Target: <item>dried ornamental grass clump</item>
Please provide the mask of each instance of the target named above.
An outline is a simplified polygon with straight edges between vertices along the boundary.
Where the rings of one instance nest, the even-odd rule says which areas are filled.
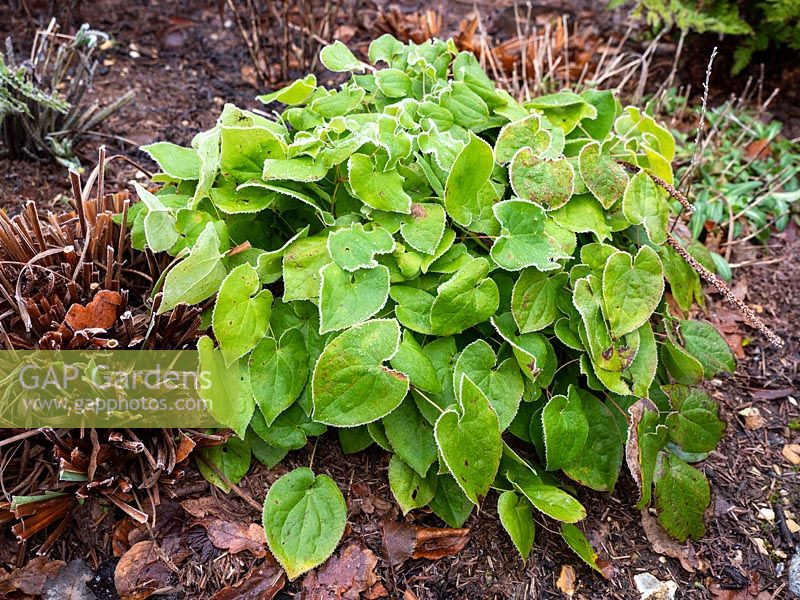
[[[135,244],[178,257],[158,289],[158,311],[213,302],[208,319],[213,336],[200,339],[201,362],[218,375],[209,391],[217,418],[238,434],[209,477],[224,487],[244,476],[252,453],[270,466],[329,427],[337,428],[345,452],[356,452],[374,443],[392,453],[388,481],[403,512],[427,506],[452,527],[459,527],[492,489],[497,492],[499,517],[524,558],[532,549],[535,513],[558,521],[567,544],[594,568],[601,570],[596,555],[576,525],[587,513],[565,480],[611,492],[625,462],[640,490],[637,507],[655,506],[661,524],[676,538],[702,537],[710,490],[703,472],[691,465],[712,452],[724,431],[715,402],[697,386],[704,379],[735,368],[730,349],[709,323],[685,319],[694,301],[703,302],[700,278],[669,228],[675,146],[669,131],[635,107],[622,107],[610,91],[561,92],[519,103],[489,79],[472,56],[443,41],[405,45],[386,35],[371,43],[367,65],[338,42],[321,50],[327,68],[353,76],[335,91],[319,87],[312,74],[259,100],[287,105],[273,120],[228,104],[213,129],[197,134],[190,149],[160,142],[144,148],[160,165],[162,189],[154,194],[138,186],[141,201],[127,212]],[[332,479],[300,468],[276,481],[266,499],[263,519],[271,549],[292,578],[320,563],[332,553],[346,524],[344,499]],[[297,518],[319,527],[295,527]]]

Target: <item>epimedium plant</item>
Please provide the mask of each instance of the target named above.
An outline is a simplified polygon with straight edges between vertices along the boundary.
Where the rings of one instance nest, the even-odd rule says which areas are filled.
[[[668,192],[676,146],[668,130],[634,107],[623,107],[609,91],[562,92],[519,103],[487,78],[474,56],[443,40],[405,45],[387,35],[372,42],[367,65],[338,42],[321,50],[324,66],[352,76],[336,90],[325,89],[310,75],[259,100],[286,106],[271,119],[227,104],[213,129],[198,134],[187,149],[163,141],[143,148],[161,167],[157,194],[137,185],[140,200],[129,212],[134,244],[177,257],[156,291],[155,311],[163,314],[181,303],[204,305],[212,334],[199,343],[201,366],[213,374],[208,394],[216,419],[239,434],[222,447],[206,450],[199,468],[223,490],[246,474],[251,454],[271,467],[311,437],[335,427],[346,454],[376,444],[392,454],[387,476],[403,513],[427,506],[450,526],[459,527],[494,489],[500,518],[523,559],[531,552],[538,513],[559,522],[564,540],[587,564],[600,571],[595,553],[576,524],[587,515],[572,484],[612,492],[625,461],[640,490],[637,508],[655,507],[663,527],[679,540],[702,536],[710,485],[695,464],[714,449],[724,430],[714,401],[697,386],[703,378],[734,369],[734,358],[711,324],[684,318],[695,301],[702,302],[700,279],[670,244]],[[285,475],[268,490],[263,519],[270,548],[292,578],[323,562],[333,551],[345,528],[345,503],[333,480],[304,468]]]

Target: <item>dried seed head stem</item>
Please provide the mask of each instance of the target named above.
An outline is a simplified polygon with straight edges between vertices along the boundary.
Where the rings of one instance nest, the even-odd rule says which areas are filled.
[[[664,189],[672,198],[679,202],[685,211],[689,214],[695,211],[694,207],[684,195],[672,185],[648,170],[644,170],[647,175],[658,185]],[[631,172],[638,172],[644,169],[627,161],[619,160],[616,162]]]
[[[670,234],[667,234],[667,242],[683,260],[687,262],[705,281],[715,286],[729,304],[735,307],[748,321],[751,325],[767,338],[774,347],[784,347],[784,341],[763,323],[753,310],[734,294],[725,283],[694,259],[678,240]]]

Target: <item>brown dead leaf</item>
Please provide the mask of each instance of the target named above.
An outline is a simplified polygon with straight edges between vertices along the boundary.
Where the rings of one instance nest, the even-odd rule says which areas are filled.
[[[561,569],[560,574],[556,582],[556,587],[569,598],[573,597],[575,590],[575,586],[576,576],[574,568],[570,565],[563,565]]]
[[[336,556],[330,559],[320,568],[308,574],[303,582],[301,590],[297,600],[359,600],[363,594],[370,598],[379,598],[387,595],[375,571],[378,560],[374,553],[359,542],[353,542],[347,546]],[[380,595],[374,595],[373,590],[378,593],[385,592]]]
[[[135,523],[130,517],[125,517],[118,522],[115,526],[112,535],[112,549],[115,557],[121,557],[130,548],[131,544],[129,536],[132,531],[137,527]]]
[[[176,453],[175,460],[176,464],[182,462],[189,456],[196,446],[196,443],[182,431],[179,432],[180,440]]]
[[[56,578],[66,563],[60,560],[52,560],[44,556],[37,556],[30,560],[23,567],[15,569],[9,573],[3,573],[0,577],[0,598],[18,591],[31,596],[37,596],[41,595],[48,581]]]
[[[631,422],[628,431],[628,436],[625,451],[626,461],[630,471],[639,491],[639,496],[641,499],[642,489],[642,476],[638,435],[638,428],[645,411],[657,411],[656,407],[649,399],[641,398],[628,409],[631,418]]]
[[[106,290],[100,290],[87,305],[73,304],[69,309],[63,321],[74,331],[94,328],[107,329],[113,326],[117,318],[119,310],[122,304],[122,296],[117,292]]]
[[[121,600],[143,600],[149,597],[159,590],[169,588],[173,573],[166,564],[160,559],[157,543],[148,540],[136,543],[121,557],[116,567],[114,578],[116,588]]]
[[[212,516],[218,518],[221,514],[219,501],[209,495],[204,497],[185,500],[179,503],[188,514],[198,519]]]
[[[470,530],[466,528],[462,529],[437,528],[425,527],[402,522],[395,522],[391,521],[384,523],[384,530],[383,543],[387,558],[392,566],[397,566],[410,558],[416,559],[421,558],[436,560],[460,552],[468,542]]]
[[[760,592],[759,573],[751,573],[749,585],[739,589],[724,588],[718,583],[712,583],[709,587],[712,600],[762,600],[764,592]],[[772,598],[771,594],[766,593],[766,599]]]
[[[800,465],[800,444],[787,444],[783,446],[781,453],[785,459],[789,461],[792,465]]]
[[[745,157],[749,160],[753,160],[757,159],[764,160],[768,158],[772,155],[772,150],[770,146],[770,138],[765,138],[763,139],[755,140],[749,143],[745,148]]]
[[[739,415],[743,417],[744,427],[749,430],[756,430],[762,428],[766,425],[766,421],[757,407],[753,407],[751,406],[739,411]]]
[[[85,584],[94,577],[94,574],[82,559],[74,559],[63,568],[53,582],[48,582],[46,587],[42,596],[42,600],[96,600],[96,596],[92,592]]]
[[[241,600],[245,598],[255,600],[272,600],[285,585],[285,574],[271,554],[267,554],[267,560],[261,564],[254,567],[241,582],[233,586],[228,586],[219,591],[213,596],[211,600]]]
[[[203,518],[192,524],[201,526],[207,531],[210,541],[215,547],[227,551],[231,554],[237,554],[241,552],[248,551],[259,559],[267,555],[265,533],[263,527],[255,523],[247,523],[239,521],[229,521],[213,518]]]
[[[643,510],[641,514],[641,521],[649,542],[654,552],[667,556],[678,559],[682,567],[689,573],[694,573],[698,567],[698,562],[696,558],[694,548],[690,541],[680,544],[666,533],[656,518],[651,515],[647,510]]]

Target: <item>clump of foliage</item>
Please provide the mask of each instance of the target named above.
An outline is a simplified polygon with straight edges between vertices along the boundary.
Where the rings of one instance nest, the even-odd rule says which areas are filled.
[[[87,107],[80,104],[90,87],[96,64],[94,55],[100,45],[108,39],[107,35],[83,25],[74,36],[65,36],[58,33],[53,21],[48,29],[37,34],[29,61],[20,62],[16,59],[10,37],[6,41],[6,53],[0,52],[0,155],[18,159],[39,159],[50,156],[67,167],[79,167],[73,148],[77,141],[100,123],[133,99],[133,90],[103,108],[96,102]]]
[[[190,149],[161,142],[143,148],[160,164],[162,188],[156,195],[138,186],[141,202],[129,210],[135,243],[178,256],[154,302],[158,314],[184,303],[205,305],[213,336],[199,341],[201,365],[214,375],[207,395],[216,417],[240,436],[205,456],[227,479],[200,465],[209,479],[224,489],[245,475],[252,454],[270,466],[327,429],[336,427],[344,452],[357,452],[375,443],[390,453],[389,485],[404,513],[426,505],[451,526],[458,528],[491,490],[497,491],[500,518],[523,558],[531,552],[536,514],[556,520],[568,545],[596,570],[598,558],[575,524],[587,515],[568,480],[596,490],[613,491],[625,461],[640,490],[637,507],[655,506],[664,528],[680,540],[702,536],[710,489],[703,472],[692,466],[714,448],[724,431],[715,402],[697,386],[703,378],[734,369],[732,352],[710,324],[683,318],[694,301],[702,299],[699,277],[670,244],[668,194],[655,179],[672,182],[675,142],[669,131],[635,107],[622,107],[610,91],[560,92],[520,104],[489,79],[473,56],[444,41],[405,45],[385,35],[371,44],[366,65],[339,42],[322,50],[320,59],[330,70],[353,74],[338,90],[320,88],[312,74],[259,100],[287,105],[274,121],[227,104],[213,129],[197,134]],[[271,550],[293,578],[330,556],[345,526],[345,505],[332,480],[301,468],[277,480],[265,500],[264,523]]]
[[[708,232],[725,233],[729,240],[747,237],[765,242],[773,229],[782,232],[796,215],[800,192],[800,177],[797,169],[800,159],[795,143],[781,135],[782,124],[774,120],[765,123],[756,112],[750,109],[734,107],[732,101],[707,111],[708,134],[697,153],[690,142],[696,135],[695,130],[683,131],[674,128],[673,134],[678,140],[676,156],[676,178],[691,184],[694,208],[689,225],[693,238],[698,239]],[[681,98],[671,95],[664,104],[665,113],[679,119],[699,123],[701,109],[687,106]]]
[[[711,32],[743,37],[734,54],[733,74],[737,74],[747,66],[755,52],[766,50],[770,45],[785,46],[795,50],[800,49],[800,4],[794,0],[761,0],[743,3],[736,0],[715,0],[699,2],[691,0],[637,0],[634,14],[645,14],[648,24],[655,28],[676,26],[683,31]],[[608,3],[608,8],[617,8],[626,0],[613,0]]]

